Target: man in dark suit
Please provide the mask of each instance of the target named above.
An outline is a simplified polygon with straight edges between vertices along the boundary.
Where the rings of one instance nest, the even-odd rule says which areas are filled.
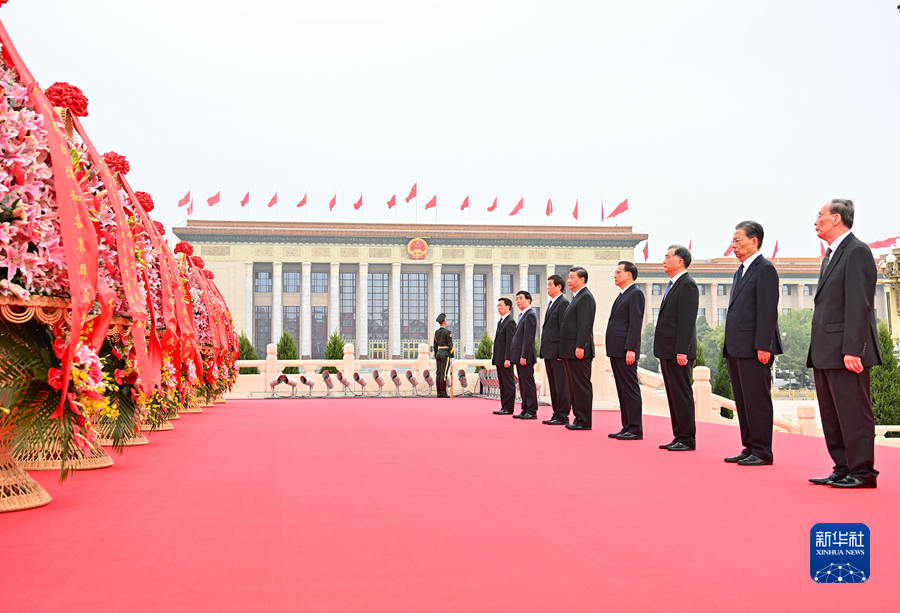
[[[566,424],[568,430],[592,430],[592,420],[593,389],[591,379],[591,368],[594,352],[593,327],[596,309],[595,299],[586,286],[588,275],[586,269],[577,266],[570,269],[566,285],[573,293],[573,297],[562,318],[560,326],[560,336],[559,355],[563,360],[572,401],[572,407],[575,418],[572,424]]]
[[[619,432],[609,434],[609,437],[621,440],[642,440],[642,398],[637,373],[637,361],[640,355],[641,334],[645,304],[645,295],[633,284],[639,274],[635,264],[629,261],[619,261],[614,274],[614,282],[621,292],[613,304],[607,326],[605,338],[606,352],[610,360],[616,386],[621,415],[622,427]]]
[[[566,310],[569,302],[563,293],[564,281],[561,276],[555,274],[548,277],[547,290],[549,298],[541,333],[540,356],[544,361],[553,409],[552,418],[541,423],[548,425],[568,425],[568,416],[571,409],[571,399],[569,386],[563,361],[559,357],[560,335],[560,326],[562,317]]]
[[[759,253],[765,235],[762,226],[755,221],[743,221],[736,225],[732,243],[735,255],[741,263],[734,277],[727,313],[723,350],[734,394],[743,448],[737,456],[725,458],[725,462],[747,466],[772,465],[773,407],[771,395],[772,368],[775,354],[783,353],[778,323],[779,278],[775,267]]]
[[[515,330],[515,322],[510,313],[512,301],[502,296],[498,301],[497,308],[500,317],[494,337],[492,363],[496,368],[500,391],[501,409],[492,413],[500,415],[512,415],[514,411],[515,391],[515,379],[509,358],[511,354],[511,343]]]
[[[514,361],[518,375],[519,387],[521,398],[521,413],[512,417],[525,420],[537,419],[537,396],[534,375],[534,365],[536,361],[535,339],[537,326],[537,316],[531,307],[532,297],[530,293],[521,289],[516,295],[516,305],[519,311],[508,358],[511,362]]]
[[[829,244],[822,266],[815,296],[810,347],[806,365],[813,368],[821,417],[827,448],[834,462],[833,473],[827,477],[810,479],[812,483],[841,488],[876,488],[878,471],[874,467],[874,418],[871,406],[870,367],[882,363],[874,313],[874,298],[877,274],[871,250],[850,231],[854,220],[854,206],[851,200],[834,199],[822,207],[815,222],[818,237]]]
[[[671,245],[664,256],[663,269],[670,278],[659,312],[654,341],[654,354],[659,360],[666,390],[674,437],[673,441],[658,447],[672,451],[687,451],[696,449],[696,431],[694,401],[691,383],[691,372],[697,349],[696,324],[699,300],[699,292],[696,284],[687,272],[692,258],[689,249],[680,245]]]

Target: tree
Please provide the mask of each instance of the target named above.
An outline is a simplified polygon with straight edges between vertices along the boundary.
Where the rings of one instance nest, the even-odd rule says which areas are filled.
[[[478,359],[491,359],[493,355],[493,341],[486,331],[484,331],[475,352],[475,357]],[[483,367],[477,367],[476,372],[480,371]]]
[[[779,326],[782,336],[783,354],[777,357],[776,368],[776,376],[780,375],[788,380],[794,379],[803,386],[807,386],[812,379],[811,369],[807,368],[806,364],[810,342],[812,315],[812,309],[794,309],[779,316]]]
[[[299,358],[298,350],[292,335],[289,332],[285,331],[279,340],[277,346],[277,358],[280,360],[294,360]],[[295,366],[284,367],[283,374],[295,374],[299,373],[299,368]]]
[[[258,356],[251,342],[244,331],[242,331],[238,339],[239,357],[240,360],[259,360]],[[258,368],[254,367],[241,367],[239,370],[239,374],[259,374]]]
[[[344,359],[344,347],[345,341],[336,329],[330,336],[325,349],[325,359],[334,360]],[[333,374],[338,372],[338,368],[331,366],[324,366],[318,371],[321,372],[327,371]]]
[[[900,368],[893,352],[893,344],[887,324],[883,321],[879,321],[878,330],[882,356],[882,365],[873,367],[871,371],[871,389],[873,410],[876,424],[883,425],[891,425],[900,424]]]
[[[639,367],[655,372],[659,372],[658,360],[653,354],[653,347],[655,332],[655,325],[649,322],[644,329],[642,334],[641,351],[641,357],[638,363]]]
[[[698,351],[702,348],[703,354],[706,361],[706,365],[710,370],[710,380],[714,381],[718,371],[718,354],[721,353],[722,342],[724,338],[724,323],[716,328],[712,328],[707,322],[705,316],[699,316],[697,322],[697,329]]]
[[[697,350],[697,354],[694,363],[694,367],[701,366],[707,366],[705,359],[705,355],[703,345],[698,344]]]
[[[718,361],[717,374],[713,383],[712,390],[714,394],[730,399],[734,399],[733,391],[728,371],[725,356],[720,353]]]

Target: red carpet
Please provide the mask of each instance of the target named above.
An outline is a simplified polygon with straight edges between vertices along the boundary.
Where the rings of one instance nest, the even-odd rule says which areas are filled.
[[[595,413],[593,432],[575,432],[490,414],[499,403],[477,399],[374,399],[366,400],[235,400],[175,422],[175,431],[151,434],[151,445],[128,449],[111,469],[80,473],[61,486],[53,473],[32,473],[55,499],[45,508],[0,515],[0,611],[615,611],[774,611],[889,610],[900,569],[898,514],[900,507],[900,449],[878,447],[876,465],[882,472],[878,490],[843,491],[806,484],[807,477],[828,475],[831,465],[822,439],[776,434],[774,466],[755,468],[725,465],[721,458],[739,451],[737,428],[700,424],[697,453],[659,451],[656,444],[671,440],[668,420],[647,417],[644,442],[613,441],[605,436],[619,426],[617,413]],[[816,522],[865,522],[872,531],[871,579],[863,585],[818,585],[809,578],[809,529]]]

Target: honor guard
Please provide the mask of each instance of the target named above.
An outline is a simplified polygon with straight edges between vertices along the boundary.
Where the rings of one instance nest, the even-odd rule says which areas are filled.
[[[446,326],[446,317],[444,313],[440,313],[436,319],[440,327],[434,332],[434,342],[433,347],[436,360],[436,371],[437,397],[448,397],[446,378],[449,372],[450,366],[450,358],[454,356],[453,344],[451,331]]]

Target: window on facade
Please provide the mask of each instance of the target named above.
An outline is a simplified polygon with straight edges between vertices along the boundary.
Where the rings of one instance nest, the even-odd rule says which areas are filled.
[[[727,308],[718,308],[717,313],[718,324],[721,324],[725,322],[727,315]]]
[[[815,294],[815,290],[816,286],[815,285],[805,284],[804,287],[804,296],[812,296]]]
[[[782,295],[785,296],[791,296],[792,294],[792,286],[786,284],[782,286]]]
[[[272,275],[271,271],[265,270],[256,270],[254,276],[254,284],[255,292],[260,293],[272,293]]]
[[[513,273],[501,273],[501,294],[511,294],[513,291]]]
[[[707,295],[709,286],[708,284],[698,284],[698,289],[699,295]]]
[[[301,270],[283,270],[283,291],[286,293],[300,293],[301,277]]]
[[[528,273],[528,291],[535,296],[540,295],[541,288],[540,287],[540,275],[535,273]]]
[[[271,335],[272,306],[254,306],[254,347],[260,359],[265,359],[266,353],[266,345],[272,342]]]
[[[458,347],[460,336],[460,289],[459,285],[460,275],[457,273],[443,273],[441,277],[441,309],[444,313],[446,317],[446,325],[451,330],[454,343]]]
[[[720,296],[727,296],[729,292],[730,284],[719,284],[717,288],[717,295]]]
[[[339,276],[340,278],[340,332],[343,338],[349,342],[355,340],[356,336],[356,282],[357,272],[341,272]]]
[[[701,307],[699,308],[698,309],[698,318],[701,317],[705,317],[706,315],[706,308]]]
[[[283,314],[284,330],[292,336],[298,349],[300,348],[300,306],[283,306]]]
[[[370,343],[374,340],[384,341],[389,339],[390,315],[389,307],[390,281],[388,273],[368,273],[368,336]],[[370,358],[373,358],[370,351]]]
[[[419,342],[427,342],[427,336],[428,280],[428,273],[401,273],[400,295],[400,332],[402,341]]]
[[[660,296],[664,294],[665,284],[657,283],[652,283],[651,294],[654,296]]]
[[[475,273],[473,279],[473,287],[474,291],[473,302],[473,334],[476,345],[476,348],[487,327],[487,275],[482,273]]]
[[[328,281],[329,273],[326,271],[311,272],[311,292],[316,293],[328,293]]]
[[[655,326],[656,322],[657,323],[660,310],[660,308],[653,308],[652,311],[652,320]]]
[[[791,312],[791,308],[782,308],[781,312],[783,313],[781,314],[787,314]]]
[[[325,356],[325,348],[327,344],[328,336],[328,306],[313,306],[311,309],[311,357],[315,359],[323,359]]]

